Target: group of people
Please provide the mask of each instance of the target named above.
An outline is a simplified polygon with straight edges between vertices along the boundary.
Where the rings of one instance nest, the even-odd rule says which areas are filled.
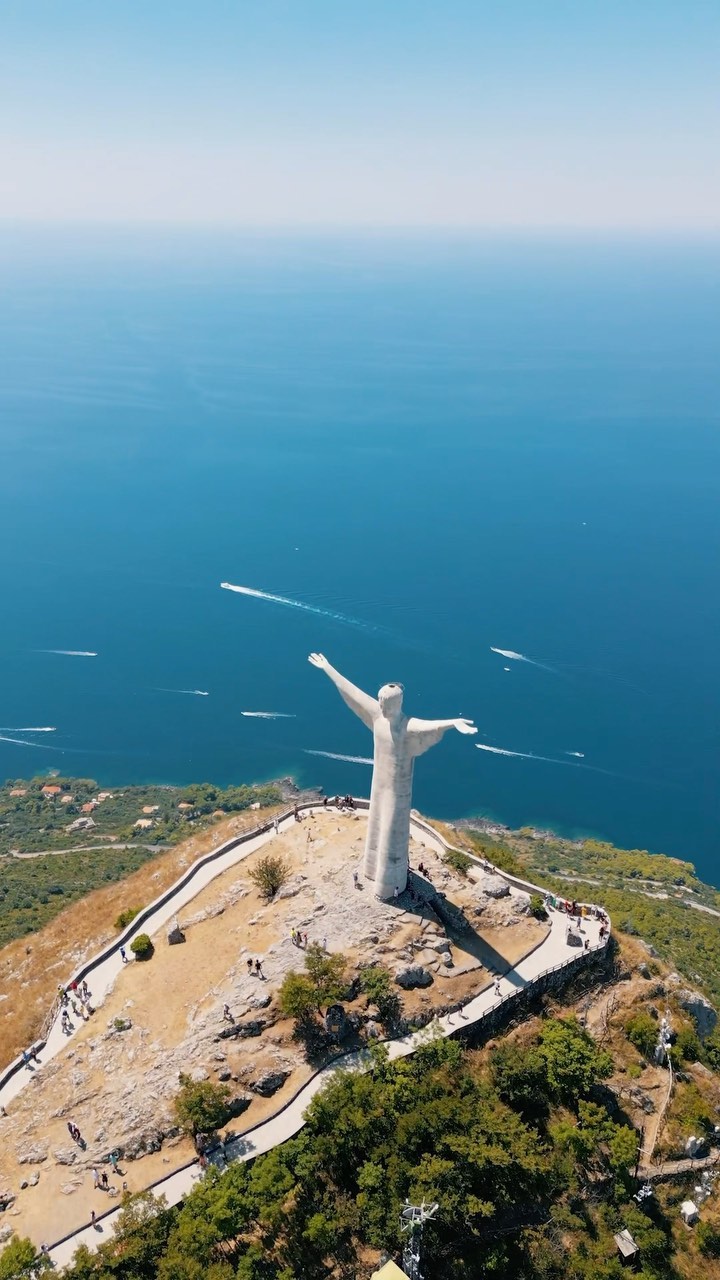
[[[22,1052],[23,1063],[28,1070],[32,1071],[32,1062],[41,1065],[41,1061],[34,1046],[30,1046],[28,1049],[24,1049]]]
[[[61,1007],[61,1026],[64,1033],[69,1036],[73,1028],[70,1018],[69,1009],[71,1009],[74,1016],[87,1021],[95,1011],[90,1002],[91,993],[86,981],[84,980],[80,983],[74,981],[66,988],[59,984],[58,997]]]
[[[247,958],[247,968],[248,976],[252,976],[253,971],[257,977],[264,979],[265,976],[263,972],[261,960],[259,958],[254,960],[251,958]]]

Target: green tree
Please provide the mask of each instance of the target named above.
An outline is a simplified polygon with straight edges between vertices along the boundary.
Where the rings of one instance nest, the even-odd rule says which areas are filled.
[[[180,1081],[181,1089],[174,1101],[174,1109],[179,1123],[185,1131],[194,1135],[201,1132],[213,1132],[227,1121],[229,1114],[228,1105],[230,1097],[230,1091],[228,1085],[207,1080],[196,1081],[186,1074],[181,1074]]]
[[[278,1001],[280,1009],[284,1016],[292,1018],[299,1022],[305,1022],[312,1018],[319,1008],[320,1004],[317,991],[311,979],[305,974],[290,971],[284,979],[278,993]]]
[[[690,1027],[684,1027],[678,1033],[675,1039],[674,1046],[675,1052],[682,1060],[692,1062],[699,1061],[703,1055],[703,1049],[698,1036],[694,1029]]]
[[[266,854],[260,858],[256,864],[248,872],[249,877],[264,898],[270,901],[288,880],[290,873],[290,865],[284,858],[275,854]]]
[[[530,897],[529,909],[531,914],[538,919],[544,920],[547,916],[547,911],[545,906],[545,902],[541,894],[537,893],[533,893]]]
[[[14,1237],[4,1248],[0,1256],[0,1280],[32,1280],[52,1270],[51,1264],[48,1258],[38,1254],[36,1247],[29,1239]]]
[[[138,934],[130,944],[130,949],[134,954],[138,960],[146,960],[150,958],[155,950],[151,939],[148,934]]]
[[[625,1033],[630,1041],[647,1060],[651,1060],[658,1040],[658,1025],[651,1015],[644,1011],[638,1011],[625,1022]]]
[[[611,1056],[607,1051],[599,1049],[589,1035],[579,1024],[575,1018],[549,1019],[543,1027],[540,1038],[540,1052],[545,1061],[549,1088],[556,1098],[567,1105],[577,1106],[578,1100],[587,1096],[595,1084],[611,1074],[613,1065]]]
[[[492,1054],[490,1063],[491,1079],[501,1098],[507,1104],[525,1115],[542,1115],[547,1113],[549,1089],[546,1060],[538,1046],[521,1046],[509,1041],[499,1045]]]
[[[702,1221],[697,1225],[695,1233],[698,1246],[700,1251],[705,1257],[716,1258],[720,1258],[720,1229],[717,1225],[706,1221]]]
[[[385,1026],[391,1026],[399,1018],[402,1007],[398,994],[394,987],[391,974],[385,967],[379,964],[373,964],[361,970],[360,975],[360,987],[369,1000],[377,1006],[381,1020]]]

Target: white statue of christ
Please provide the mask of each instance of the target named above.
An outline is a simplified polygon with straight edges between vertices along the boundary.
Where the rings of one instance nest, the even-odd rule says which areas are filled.
[[[322,654],[312,653],[308,661],[328,675],[349,707],[373,733],[374,743],[373,773],[363,875],[375,881],[375,895],[382,899],[392,899],[397,891],[402,893],[407,885],[409,832],[413,768],[415,758],[439,742],[448,729],[455,729],[464,734],[475,734],[477,730],[472,721],[462,718],[435,721],[409,718],[402,711],[403,686],[396,683],[385,684],[379,691],[377,699],[359,689],[336,670]]]

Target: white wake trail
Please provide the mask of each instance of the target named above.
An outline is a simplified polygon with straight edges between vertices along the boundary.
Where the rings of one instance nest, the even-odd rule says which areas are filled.
[[[96,657],[98,656],[97,652],[91,651],[75,651],[60,649],[41,649],[35,651],[41,653],[52,654],[66,656],[91,657]]]
[[[221,588],[232,592],[307,612],[345,624],[368,630],[379,630],[374,625],[369,623],[323,607],[312,605],[289,598],[245,586],[222,582]]]
[[[282,713],[262,711],[255,711],[245,710],[240,713],[243,717],[254,718],[267,719],[286,718],[296,718],[294,713]]]
[[[204,691],[197,689],[174,689],[159,687],[158,691],[168,692],[176,694],[196,696],[209,696],[208,691]]]
[[[565,751],[564,754],[581,759],[584,759],[585,754],[577,751]]]
[[[487,744],[475,743],[476,748],[493,754],[555,764],[567,767],[582,769],[613,777],[623,777],[623,775],[595,766],[569,760],[562,760],[532,753],[524,753],[496,747]],[[575,755],[581,753],[565,753]]]
[[[549,672],[552,674],[558,674],[554,669],[544,663],[515,651],[507,650],[492,646],[490,646],[490,651],[508,660],[520,662],[528,664]]]
[[[55,732],[57,728],[53,727],[0,727],[0,732],[7,733],[27,732],[42,733]]]
[[[346,762],[370,765],[374,763],[372,758],[363,757],[330,752],[319,750],[304,749],[305,754]]]
[[[42,744],[25,740],[5,736],[0,733],[0,741],[11,743],[18,745],[23,745],[40,749],[47,749],[46,744]],[[56,750],[60,748],[49,748]]]

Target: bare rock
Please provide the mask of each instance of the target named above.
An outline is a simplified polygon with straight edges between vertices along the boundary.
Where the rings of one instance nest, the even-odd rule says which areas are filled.
[[[17,1154],[17,1162],[20,1164],[38,1164],[44,1162],[48,1156],[48,1144],[43,1142],[37,1142],[18,1149]]]
[[[407,966],[398,971],[395,976],[395,983],[405,989],[412,989],[420,987],[426,987],[432,984],[433,980],[432,974],[424,967],[416,964]]]
[[[28,1181],[28,1185],[31,1187],[38,1185],[40,1177],[39,1173],[36,1171],[29,1176]]]
[[[167,940],[169,945],[176,945],[184,943],[186,939],[185,933],[180,928],[178,924],[168,931]]]
[[[77,1149],[68,1147],[54,1151],[53,1155],[56,1163],[62,1165],[69,1166],[75,1164],[77,1159]]]
[[[477,884],[479,891],[489,898],[497,899],[507,896],[509,892],[509,885],[502,877],[494,873],[471,867],[468,872],[469,878]]]
[[[248,1000],[248,1009],[258,1010],[267,1008],[271,1004],[272,998],[271,994],[254,997]]]
[[[291,1072],[279,1069],[270,1069],[265,1071],[254,1081],[249,1086],[253,1092],[262,1096],[271,1096],[280,1089]]]
[[[711,1034],[717,1023],[717,1013],[705,996],[698,992],[687,989],[682,989],[677,993],[680,1004],[690,1015],[695,1023],[699,1038],[704,1039]]]
[[[243,1093],[234,1097],[228,1103],[228,1111],[231,1118],[236,1118],[242,1114],[250,1105],[253,1099]]]
[[[217,1072],[218,1081],[225,1082],[229,1081],[232,1077],[232,1073],[229,1068],[224,1068]]]

